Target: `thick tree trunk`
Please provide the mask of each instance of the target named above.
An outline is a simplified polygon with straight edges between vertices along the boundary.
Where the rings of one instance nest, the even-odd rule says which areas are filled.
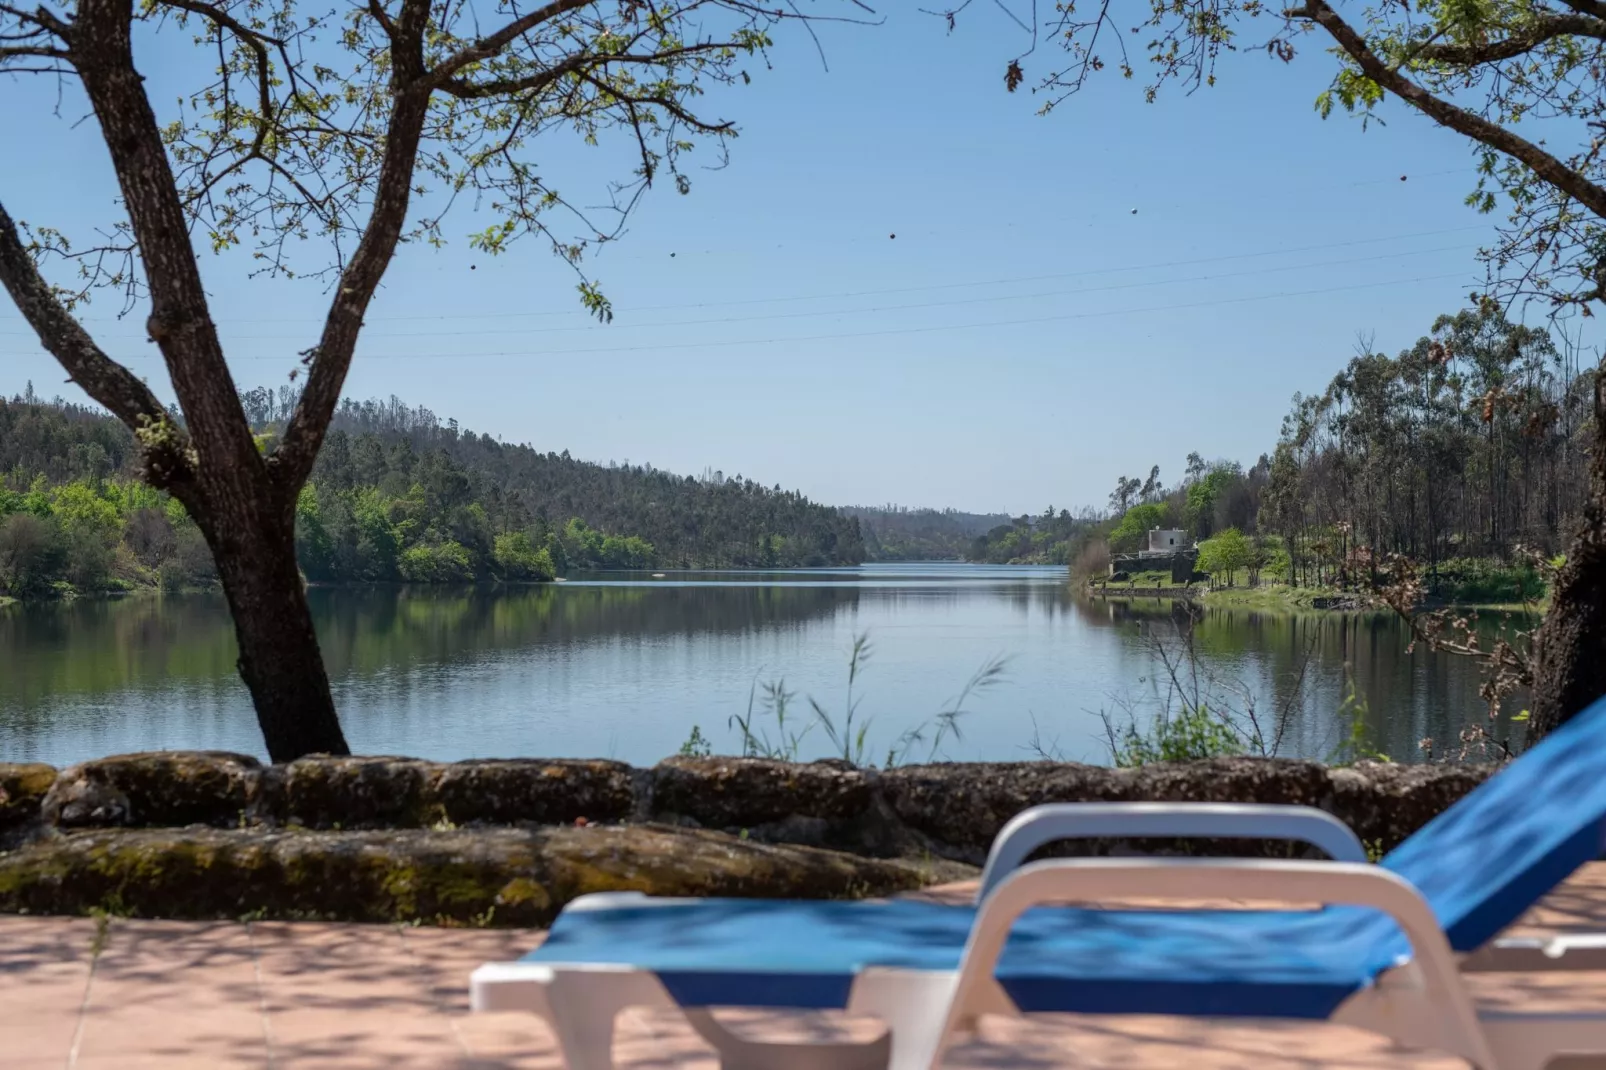
[[[1536,661],[1529,738],[1536,741],[1606,694],[1606,363],[1595,373],[1595,429],[1589,493],[1580,529],[1567,550],[1567,561],[1556,582],[1551,605],[1535,637]]]
[[[235,626],[239,650],[238,671],[250,691],[271,760],[282,763],[313,753],[345,755],[350,753],[338,719],[294,551],[293,526],[252,526],[239,517],[213,517],[205,525]],[[219,539],[210,533],[220,530],[228,534]]]

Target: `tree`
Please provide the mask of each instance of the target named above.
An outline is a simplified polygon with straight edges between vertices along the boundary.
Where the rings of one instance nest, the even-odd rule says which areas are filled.
[[[1239,570],[1249,568],[1254,564],[1256,557],[1255,549],[1250,540],[1235,528],[1229,528],[1199,544],[1198,569],[1214,576],[1225,574],[1228,586],[1233,586],[1235,573]]]
[[[59,0],[30,10],[0,2],[0,72],[43,72],[75,80],[97,121],[120,187],[125,221],[97,245],[76,246],[56,229],[19,227],[0,204],[0,280],[41,341],[85,392],[136,431],[146,479],[184,504],[212,551],[235,623],[241,676],[250,690],[269,754],[276,762],[315,752],[348,754],[297,568],[294,535],[297,506],[339,399],[367,308],[401,242],[441,243],[444,213],[457,198],[481,203],[495,217],[469,244],[492,255],[523,234],[537,235],[577,271],[587,246],[614,237],[642,191],[664,176],[682,193],[690,184],[678,161],[701,142],[722,149],[733,125],[698,114],[696,99],[709,84],[747,81],[744,59],[767,49],[776,23],[798,15],[737,0],[553,0],[525,9],[503,4],[496,22],[468,3],[373,0],[334,18],[287,0]],[[243,247],[261,271],[322,277],[332,295],[320,335],[303,354],[304,384],[279,437],[261,451],[227,366],[192,239],[222,251]],[[593,142],[617,131],[634,154],[634,172],[614,190],[609,223],[595,223],[547,184],[528,155],[533,143],[566,128]],[[179,404],[171,414],[141,379],[106,355],[73,315],[74,306],[103,284],[119,287],[129,307],[148,300],[147,332],[161,353]],[[192,35],[203,74],[178,109],[159,116],[135,62],[135,31]],[[47,283],[40,265],[52,256],[74,259],[82,273],[70,290]],[[293,266],[295,246],[313,237],[327,240],[334,257],[308,270]],[[418,568],[432,573],[459,569],[462,546],[447,538]],[[601,320],[612,318],[609,303],[592,279],[579,274],[580,300]],[[559,233],[563,210],[571,211],[581,238]]]
[[[18,512],[8,516],[0,516],[0,587],[16,594],[23,594],[48,585],[51,576],[66,555],[60,531],[53,523],[27,512]]]
[[[1339,68],[1315,104],[1323,119],[1338,111],[1370,122],[1389,97],[1470,140],[1479,174],[1467,201],[1482,212],[1494,212],[1503,193],[1510,206],[1496,242],[1481,254],[1490,275],[1485,293],[1471,295],[1474,306],[1487,310],[1533,299],[1588,315],[1606,300],[1606,153],[1601,152],[1600,121],[1606,110],[1606,7],[1597,0],[1485,0],[1473,4],[1380,0],[1358,20],[1347,19],[1327,0],[1300,0],[1285,7],[1256,0],[1178,0],[1172,3],[1101,0],[1090,5],[1059,3],[1045,25],[1031,25],[1032,43],[1005,67],[1005,88],[1013,93],[1027,79],[1023,64],[1043,35],[1062,44],[1070,61],[1039,79],[1046,112],[1083,88],[1091,75],[1112,66],[1131,79],[1137,59],[1127,51],[1127,40],[1145,40],[1152,75],[1145,92],[1151,101],[1170,82],[1191,90],[1216,83],[1218,60],[1226,53],[1260,50],[1287,63],[1309,34],[1331,43]],[[1534,638],[1531,738],[1539,738],[1606,692],[1606,371],[1598,371],[1593,386],[1592,460],[1588,494],[1553,588],[1551,607]],[[950,26],[967,3],[943,13]]]
[[[1162,526],[1166,516],[1166,507],[1160,504],[1137,505],[1126,512],[1119,523],[1111,531],[1109,537],[1110,549],[1116,553],[1130,553],[1145,549],[1148,530]]]
[[[1124,515],[1143,486],[1143,482],[1133,477],[1119,476],[1116,486],[1109,497],[1109,503],[1112,511],[1117,515]]]
[[[1144,503],[1151,503],[1163,496],[1163,486],[1160,480],[1160,469],[1158,465],[1153,465],[1148,477],[1144,482],[1140,494],[1140,501]]]

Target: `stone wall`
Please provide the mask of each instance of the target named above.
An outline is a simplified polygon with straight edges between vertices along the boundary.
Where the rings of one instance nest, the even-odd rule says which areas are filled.
[[[1292,760],[1222,759],[1123,770],[1050,762],[938,764],[874,771],[830,761],[796,764],[757,759],[672,758],[646,770],[602,760],[510,760],[434,763],[402,758],[314,758],[268,767],[247,756],[212,752],[165,752],[112,757],[67,768],[0,763],[0,911],[83,912],[97,909],[180,917],[260,916],[542,924],[575,895],[604,890],[639,890],[654,894],[822,897],[883,894],[972,875],[1002,824],[1031,804],[1060,801],[1236,801],[1314,805],[1344,820],[1371,849],[1386,851],[1490,775],[1487,767],[1360,764],[1345,769]],[[1099,841],[1057,847],[1056,853],[1177,852],[1287,856],[1288,844]]]
[[[15,845],[75,830],[204,826],[222,829],[351,830],[654,823],[721,830],[756,840],[829,847],[882,858],[929,855],[979,865],[994,835],[1010,817],[1029,806],[1044,802],[1161,800],[1284,803],[1320,807],[1346,822],[1362,840],[1387,851],[1489,775],[1491,767],[1371,763],[1336,768],[1299,760],[1231,758],[1120,769],[1069,763],[947,763],[864,771],[840,762],[789,763],[751,758],[671,758],[647,770],[605,760],[505,760],[440,763],[389,757],[313,758],[267,767],[248,756],[216,752],[160,752],[109,757],[57,771],[46,765],[0,764],[0,843]],[[1099,853],[1125,849],[1116,843],[1093,846]]]

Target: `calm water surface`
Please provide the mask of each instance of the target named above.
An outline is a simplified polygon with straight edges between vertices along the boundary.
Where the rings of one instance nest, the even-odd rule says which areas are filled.
[[[945,758],[1007,760],[1032,757],[1031,741],[1072,760],[1107,761],[1100,711],[1153,710],[1164,673],[1154,654],[1155,636],[1174,646],[1190,620],[1168,602],[1106,603],[1074,596],[1063,569],[953,565],[893,565],[829,571],[602,574],[547,586],[492,589],[315,589],[309,594],[348,737],[355,751],[451,759],[494,756],[606,756],[645,765],[677,750],[695,724],[722,752],[740,749],[729,718],[746,710],[754,681],[781,678],[799,695],[793,715],[804,719],[810,694],[833,712],[845,705],[847,654],[857,634],[868,632],[873,649],[855,690],[876,761],[898,736],[938,713],[990,656],[1009,659],[1004,683],[968,702],[962,739],[944,744]],[[0,760],[42,760],[60,764],[111,753],[160,748],[214,748],[264,754],[247,695],[235,674],[233,633],[220,595],[185,595],[0,608]],[[1199,662],[1222,690],[1248,696],[1270,731],[1283,710],[1282,753],[1325,758],[1350,734],[1350,717],[1340,712],[1348,678],[1365,700],[1368,725],[1384,751],[1408,760],[1424,736],[1443,740],[1481,717],[1475,666],[1420,651],[1407,655],[1401,627],[1388,615],[1285,615],[1211,609],[1190,626]],[[826,754],[829,743],[817,729],[803,739],[803,756]]]

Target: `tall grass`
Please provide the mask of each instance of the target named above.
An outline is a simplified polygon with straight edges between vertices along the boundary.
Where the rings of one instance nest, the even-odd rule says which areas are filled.
[[[845,692],[841,708],[835,712],[812,694],[806,698],[813,719],[798,718],[793,709],[798,693],[787,688],[784,678],[768,681],[754,680],[745,712],[730,717],[728,726],[739,734],[743,756],[797,761],[808,733],[818,728],[829,742],[832,756],[857,767],[873,764],[872,735],[875,717],[860,711],[865,697],[860,681],[875,651],[867,633],[856,634],[849,654]],[[970,703],[1006,680],[1008,658],[996,656],[989,658],[935,714],[899,735],[885,750],[885,767],[906,763],[917,750],[923,750],[925,761],[937,760],[946,742],[964,740],[962,721],[971,713]]]

